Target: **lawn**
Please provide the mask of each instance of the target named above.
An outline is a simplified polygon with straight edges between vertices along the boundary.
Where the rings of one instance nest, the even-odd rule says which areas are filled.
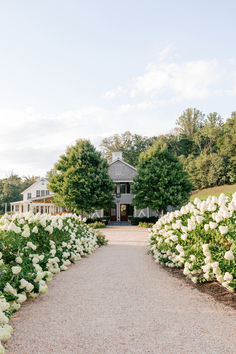
[[[202,200],[206,199],[211,195],[219,196],[222,193],[227,194],[225,195],[231,196],[235,191],[236,193],[236,184],[232,184],[234,185],[225,185],[208,188],[200,190],[196,190],[192,192],[192,197],[191,195],[190,201],[193,201],[196,197]]]

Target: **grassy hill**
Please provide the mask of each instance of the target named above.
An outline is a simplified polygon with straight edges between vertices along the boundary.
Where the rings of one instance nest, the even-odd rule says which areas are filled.
[[[218,196],[222,193],[227,194],[225,195],[231,196],[235,191],[236,193],[236,184],[232,185],[226,185],[218,186],[210,188],[200,190],[196,190],[192,192],[192,197],[191,195],[190,201],[193,201],[196,197],[202,200],[207,199],[207,197],[213,195]]]

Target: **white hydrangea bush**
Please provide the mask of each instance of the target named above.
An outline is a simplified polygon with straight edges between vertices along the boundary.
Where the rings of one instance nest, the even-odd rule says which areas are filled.
[[[157,263],[161,263],[168,267],[176,267],[183,268],[183,273],[195,283],[199,283],[209,281],[217,281],[224,287],[230,291],[235,291],[236,285],[236,192],[231,198],[223,194],[218,197],[213,196],[204,201],[199,200],[198,198],[184,206],[179,210],[168,213],[159,219],[152,229],[149,230],[149,249]]]
[[[75,263],[84,256],[92,253],[99,247],[97,237],[93,230],[90,228],[75,214],[52,215],[42,214],[44,215],[29,213],[10,215],[4,215],[0,220],[0,354],[4,352],[4,348],[1,343],[9,339],[12,331],[12,327],[8,325],[8,321],[12,314],[20,308],[22,303],[29,297],[35,297],[48,291],[47,283],[52,279],[53,275],[61,271],[65,271],[71,263]]]

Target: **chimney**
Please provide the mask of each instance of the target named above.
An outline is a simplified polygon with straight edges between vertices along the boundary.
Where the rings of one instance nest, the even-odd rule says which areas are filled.
[[[112,162],[113,162],[117,160],[123,160],[122,153],[122,151],[116,151],[112,152]]]

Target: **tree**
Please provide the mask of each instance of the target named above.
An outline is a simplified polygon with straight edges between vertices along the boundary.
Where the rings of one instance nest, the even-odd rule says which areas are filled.
[[[183,113],[177,120],[176,123],[178,127],[179,133],[186,136],[188,138],[193,140],[195,132],[196,133],[203,126],[204,122],[204,114],[199,110],[195,108],[187,108]]]
[[[222,185],[230,182],[230,177],[226,161],[220,154],[214,153],[208,153],[204,150],[200,155],[195,158],[189,156],[185,159],[181,156],[181,160],[183,163],[191,181],[195,189],[201,189],[211,187],[218,185]]]
[[[204,120],[202,128],[197,131],[194,136],[194,140],[195,142],[198,146],[200,151],[204,150],[209,153],[218,151],[217,144],[217,142],[220,137],[223,133],[223,121],[221,117],[218,113],[214,112],[208,114],[206,119]]]
[[[146,152],[141,154],[138,169],[138,175],[134,178],[134,182],[132,186],[132,191],[135,195],[132,203],[140,209],[148,207],[159,211],[167,209],[168,205],[177,206],[181,206],[188,201],[192,188],[192,186],[184,169],[178,158],[166,150],[155,144],[155,145]]]
[[[113,195],[114,185],[108,174],[108,163],[102,158],[100,153],[96,151],[93,145],[87,140],[78,140],[75,146],[68,147],[64,156],[63,154],[55,165],[55,172],[50,178],[48,187],[54,194],[54,201],[57,205],[78,213],[90,213],[95,210],[111,206],[113,199]]]
[[[3,213],[5,210],[5,203],[10,204],[8,203],[23,199],[22,198],[21,193],[22,190],[21,185],[22,181],[20,177],[19,176],[12,173],[9,177],[2,179],[0,185],[0,201],[1,199],[0,208],[0,213]]]
[[[231,162],[236,163],[236,111],[231,113],[231,118],[227,119],[227,120],[223,127],[224,134],[222,136],[218,141],[218,145],[220,149],[221,154],[229,157]]]
[[[161,135],[157,137],[156,142],[157,143],[154,143],[159,145],[161,149],[166,148],[169,152],[175,154],[173,155],[179,156],[184,155],[186,158],[189,154],[193,153],[196,153],[197,147],[194,142],[194,141],[186,137],[186,135],[178,134],[180,135],[167,134],[165,135]]]
[[[103,156],[107,159],[111,157],[113,151],[119,150],[123,152],[124,160],[128,163],[133,166],[137,166],[140,153],[148,149],[155,141],[157,137],[148,137],[135,134],[131,134],[128,130],[126,132],[120,135],[116,134],[107,138],[104,138],[101,144]]]
[[[218,144],[220,154],[223,156],[227,163],[229,180],[229,183],[235,183],[236,181],[236,111],[231,113],[231,118],[227,119],[226,122],[223,127],[223,132],[222,136],[218,139],[217,146]]]
[[[17,175],[13,173],[11,173],[9,177],[0,180],[0,213],[4,213],[5,209],[5,202],[7,205],[9,211],[9,204],[12,202],[22,200],[22,197],[21,192],[28,188],[30,185],[34,183],[37,177],[34,176],[30,177],[23,177],[23,179]]]

